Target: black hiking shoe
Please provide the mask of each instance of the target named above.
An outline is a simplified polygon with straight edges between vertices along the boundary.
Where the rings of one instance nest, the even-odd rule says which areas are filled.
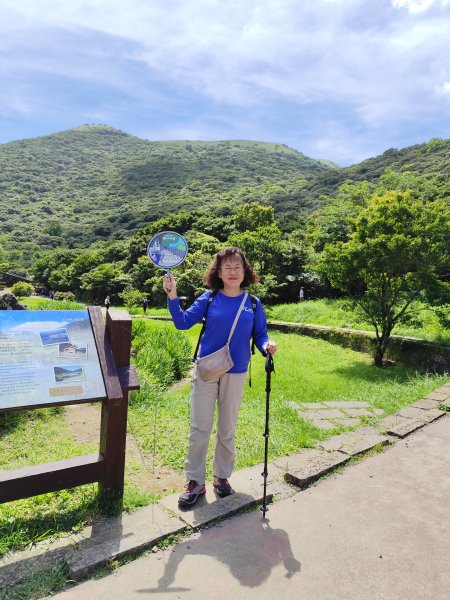
[[[194,505],[199,499],[202,496],[206,493],[206,489],[204,484],[200,485],[196,481],[192,480],[187,483],[185,487],[185,491],[180,496],[178,502],[179,507],[190,507]]]
[[[217,494],[221,497],[225,497],[231,495],[233,492],[232,488],[227,479],[215,477],[214,479],[213,486],[214,487]]]

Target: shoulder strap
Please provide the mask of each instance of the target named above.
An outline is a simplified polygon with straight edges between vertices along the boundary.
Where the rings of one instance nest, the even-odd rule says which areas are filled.
[[[252,330],[251,356],[252,355],[254,355],[256,346],[255,341],[255,316],[257,309],[257,298],[253,295],[250,294],[249,296],[251,300],[253,312],[254,314],[254,318]],[[251,362],[251,358],[250,356],[249,377],[249,387],[252,387],[252,381]]]
[[[229,334],[227,342],[229,344],[237,324],[240,315],[243,309],[248,296],[248,293],[246,292],[238,310]]]
[[[202,326],[196,346],[193,358],[193,362],[197,361],[196,360],[200,344],[200,341],[206,327],[206,319],[209,308],[209,307],[217,293],[217,290],[213,290],[215,291],[212,291],[208,299],[204,315],[201,321],[202,325]]]
[[[251,354],[254,355],[255,353],[255,317],[254,320],[252,330],[252,335]],[[256,313],[257,307],[257,300],[255,296],[250,294],[249,296],[251,300],[253,312],[255,316]]]

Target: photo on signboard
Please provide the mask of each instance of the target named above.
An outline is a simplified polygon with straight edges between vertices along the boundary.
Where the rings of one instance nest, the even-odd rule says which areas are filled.
[[[41,340],[43,346],[53,345],[62,343],[66,342],[70,342],[70,338],[68,332],[66,328],[57,329],[46,331],[40,331],[39,333]]]
[[[63,343],[59,344],[58,354],[59,358],[76,359],[87,359],[87,343],[78,343],[78,344],[67,342]]]
[[[81,381],[85,379],[84,372],[82,365],[76,364],[78,365],[71,365],[53,366],[54,374],[56,383],[61,383],[77,381]]]

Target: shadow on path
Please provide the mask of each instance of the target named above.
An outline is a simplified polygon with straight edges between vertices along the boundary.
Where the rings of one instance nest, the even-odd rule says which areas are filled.
[[[197,536],[186,541],[178,544],[170,551],[163,576],[159,579],[157,587],[136,590],[140,593],[169,593],[187,591],[191,588],[180,586],[176,580],[177,571],[184,558],[193,555],[203,555],[215,558],[219,562],[227,566],[234,577],[239,581],[241,586],[254,588],[262,584],[269,576],[273,568],[282,564],[286,570],[285,577],[290,578],[301,570],[301,563],[293,556],[289,536],[283,529],[271,529],[269,519],[263,519],[256,513],[250,523],[243,528],[242,519],[235,519],[227,522],[223,525],[200,531]],[[203,571],[201,577],[209,576]],[[209,577],[214,578],[212,572]]]

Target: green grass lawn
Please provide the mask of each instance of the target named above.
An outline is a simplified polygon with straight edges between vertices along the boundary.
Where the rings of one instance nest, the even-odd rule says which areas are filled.
[[[370,331],[374,330],[373,325],[366,320],[362,319],[351,309],[348,301],[341,299],[320,299],[273,306],[269,306],[265,308],[268,320],[293,322],[309,324],[325,325],[333,327],[348,328]],[[414,312],[407,323],[398,326],[393,330],[393,335],[411,336],[434,341],[441,344],[450,345],[450,329],[443,327],[440,323],[435,313],[425,304],[417,302],[413,304]]]
[[[158,316],[159,317],[164,316],[171,317],[167,306],[161,307],[156,307],[150,306],[147,310],[146,317]],[[140,307],[131,307],[128,312],[133,316],[144,316],[143,309]]]
[[[43,539],[79,530],[105,511],[117,512],[118,506],[100,506],[97,494],[97,485],[91,484],[7,503],[0,504],[0,556],[9,550],[16,550]],[[0,470],[9,470],[98,452],[98,444],[83,444],[75,443],[62,416],[62,407],[28,410],[0,414]],[[124,505],[126,511],[156,500],[153,496],[141,492],[126,482]]]
[[[448,380],[445,376],[419,374],[412,370],[400,365],[385,369],[378,369],[372,365],[372,358],[367,355],[332,345],[325,341],[291,334],[271,332],[271,337],[277,341],[279,350],[275,358],[275,373],[272,378],[270,444],[268,455],[272,458],[295,452],[300,448],[311,446],[317,441],[333,435],[343,429],[326,432],[299,418],[296,411],[288,406],[288,402],[357,401],[368,401],[373,407],[384,409],[386,416],[425,396]],[[131,405],[130,412],[133,428],[144,448],[157,448],[157,460],[181,471],[184,465],[189,427],[189,382],[175,392],[154,397],[148,404]],[[246,385],[237,430],[237,468],[242,468],[261,462],[263,458],[265,407],[265,382],[264,359],[258,352],[252,359],[252,388]],[[193,346],[198,336],[198,325],[187,333]],[[173,327],[172,323],[153,322],[152,327]],[[154,430],[155,415],[157,424],[155,437]]]
[[[27,297],[20,297],[18,301],[29,310],[67,310],[82,309],[86,307],[86,303],[78,300],[76,301],[58,301],[39,296],[31,296]]]

